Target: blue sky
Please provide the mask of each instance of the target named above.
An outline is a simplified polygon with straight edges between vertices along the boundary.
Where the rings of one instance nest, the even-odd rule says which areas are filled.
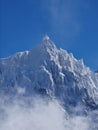
[[[76,58],[80,59],[83,58],[86,65],[89,66],[93,70],[94,70],[98,69],[98,15],[98,0],[0,0],[0,57],[6,57],[13,54],[18,51],[21,51],[31,49],[37,44],[41,42],[42,38],[45,34],[48,34],[51,39],[55,42],[57,46],[62,48],[68,50],[68,52],[72,52]]]

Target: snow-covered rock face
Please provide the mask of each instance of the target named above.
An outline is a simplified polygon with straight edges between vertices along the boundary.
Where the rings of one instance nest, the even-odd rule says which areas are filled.
[[[22,94],[27,93],[32,95],[36,93],[53,97],[55,97],[61,101],[62,101],[65,106],[68,106],[68,104],[75,106],[80,103],[82,103],[91,108],[97,108],[98,106],[98,75],[93,72],[87,67],[84,65],[83,60],[78,60],[73,57],[73,55],[62,49],[58,49],[48,36],[44,36],[42,43],[38,45],[30,51],[20,52],[10,57],[4,59],[0,59],[0,90],[1,92],[12,93],[16,93]],[[21,93],[17,90],[19,90],[23,91]]]

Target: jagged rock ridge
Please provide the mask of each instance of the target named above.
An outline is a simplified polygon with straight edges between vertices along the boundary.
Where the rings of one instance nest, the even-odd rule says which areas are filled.
[[[42,43],[38,45],[30,51],[26,51],[17,53],[14,55],[4,59],[0,59],[0,90],[1,92],[10,93],[15,93],[24,94],[28,93],[29,94],[34,95],[35,93],[43,95],[47,95],[50,97],[55,97],[59,100],[67,107],[70,105],[72,106],[76,106],[78,104],[85,104],[83,105],[94,109],[98,108],[98,74],[93,72],[87,67],[84,65],[83,60],[79,60],[75,59],[73,55],[62,49],[57,49],[56,45],[52,42],[48,36],[44,36]]]

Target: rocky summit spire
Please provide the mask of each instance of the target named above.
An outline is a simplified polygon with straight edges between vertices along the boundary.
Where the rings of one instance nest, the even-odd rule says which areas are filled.
[[[43,37],[42,43],[42,47],[43,45],[45,49],[46,48],[51,49],[51,50],[56,49],[56,45],[54,43],[49,37],[50,36],[46,35]]]
[[[43,41],[48,41],[50,39],[48,35],[46,35],[43,37]]]

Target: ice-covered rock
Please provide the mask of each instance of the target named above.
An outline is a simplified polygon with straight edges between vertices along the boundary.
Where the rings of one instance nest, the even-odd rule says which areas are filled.
[[[45,36],[42,41],[42,43],[36,46],[36,47],[29,51],[20,52],[15,54],[15,55],[8,57],[9,58],[0,59],[0,91],[3,92],[7,93],[11,92],[12,93],[17,93],[21,91],[17,90],[21,90],[22,95],[24,92],[33,95],[35,93],[40,93],[45,95],[45,94],[51,97],[55,97],[61,101],[65,106],[69,106],[70,105],[75,106],[80,103],[92,108],[96,109],[98,106],[98,75],[90,70],[89,68],[84,65],[83,60],[77,60],[73,55],[62,49],[57,49],[56,45],[52,42],[48,36]],[[19,89],[16,88],[18,87]]]

